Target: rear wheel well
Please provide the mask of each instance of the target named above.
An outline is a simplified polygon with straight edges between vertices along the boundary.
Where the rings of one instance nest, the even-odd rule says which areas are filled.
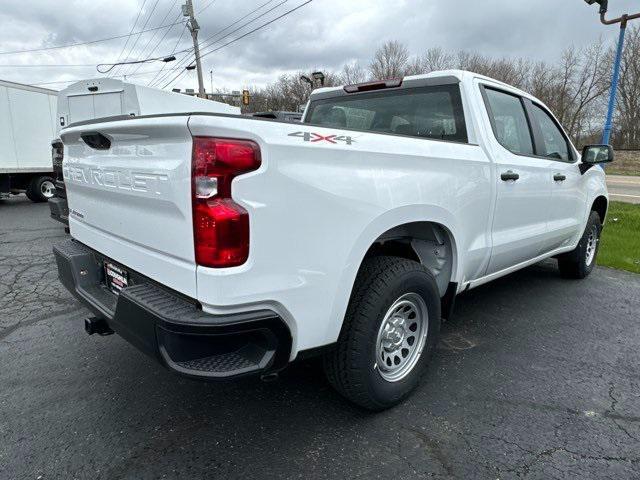
[[[590,210],[597,212],[600,218],[601,223],[604,223],[608,207],[608,202],[605,196],[598,196],[595,200]]]
[[[420,259],[411,245],[408,241],[401,239],[393,239],[386,241],[377,241],[370,247],[365,256],[365,259],[376,256],[394,256],[420,262]]]
[[[434,222],[412,222],[392,228],[377,238],[367,251],[365,258],[383,255],[404,258],[421,263],[432,273],[438,285],[440,296],[444,297],[449,289],[455,265],[455,247],[453,239],[449,231],[443,226]]]

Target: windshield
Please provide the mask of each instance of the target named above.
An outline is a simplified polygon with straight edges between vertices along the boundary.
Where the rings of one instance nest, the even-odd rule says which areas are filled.
[[[370,93],[340,96],[311,102],[305,123],[328,127],[339,128],[461,142],[468,142],[459,87],[458,85],[436,86],[379,91]]]

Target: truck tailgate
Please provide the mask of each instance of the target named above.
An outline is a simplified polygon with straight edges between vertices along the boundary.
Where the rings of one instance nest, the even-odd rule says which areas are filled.
[[[154,279],[188,296],[196,297],[196,268],[194,256],[191,193],[191,162],[192,138],[188,128],[188,116],[169,117],[123,120],[72,127],[64,131],[62,138],[66,151],[63,169],[68,198],[70,229],[73,237],[125,267]]]

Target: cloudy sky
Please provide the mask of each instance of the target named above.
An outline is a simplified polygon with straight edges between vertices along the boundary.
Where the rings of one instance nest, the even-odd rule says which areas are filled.
[[[213,70],[213,87],[237,90],[249,86],[262,86],[283,73],[316,68],[340,69],[347,62],[359,61],[366,65],[376,48],[386,41],[394,39],[404,42],[412,53],[418,54],[436,45],[450,51],[467,50],[493,55],[554,61],[566,46],[590,43],[599,39],[614,41],[618,33],[616,27],[604,27],[598,22],[596,6],[588,7],[583,0],[315,0],[258,31],[227,46],[228,42],[304,3],[307,0],[193,0],[201,28],[200,36],[204,54],[205,86],[210,89],[210,70]],[[0,0],[0,79],[61,89],[66,83],[50,83],[97,77],[95,65],[128,57],[138,59],[168,55],[173,51],[181,52],[191,46],[190,34],[180,24],[126,37],[130,34],[183,20],[179,10],[182,0]],[[146,85],[151,82],[161,86],[192,88],[196,85],[195,71],[186,72],[173,83],[172,79],[184,69],[178,62],[190,52],[176,54],[179,60],[165,65],[155,62],[115,69],[114,75],[127,74],[130,81]],[[639,0],[610,0],[610,15],[640,11]],[[98,40],[122,35],[113,40],[72,47],[32,52],[23,51]]]

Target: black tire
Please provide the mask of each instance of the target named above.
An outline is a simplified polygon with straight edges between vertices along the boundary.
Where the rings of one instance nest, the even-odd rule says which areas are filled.
[[[584,279],[591,273],[596,263],[599,248],[602,226],[600,218],[597,212],[591,211],[585,230],[576,248],[572,251],[558,257],[558,265],[561,275],[566,278],[575,279]],[[595,247],[590,240],[591,236],[595,234]],[[595,249],[592,256],[587,254],[589,249]]]
[[[337,345],[324,356],[324,370],[331,385],[340,393],[355,404],[373,411],[385,410],[401,402],[416,388],[438,340],[441,322],[440,299],[436,282],[432,274],[422,265],[414,261],[396,257],[380,256],[365,260],[358,273]],[[382,324],[392,305],[406,295],[411,295],[425,308],[429,319],[423,323],[428,326],[421,354],[416,354],[415,363],[402,379],[391,381],[384,379],[379,362],[377,345]]]
[[[45,202],[53,196],[53,192],[55,192],[55,186],[53,178],[48,176],[40,176],[38,177],[34,177],[29,184],[26,191],[26,195],[31,201],[36,203]],[[48,183],[53,187],[52,194],[48,197],[44,192],[42,187]]]
[[[37,200],[36,200],[32,190],[31,185],[29,185],[26,190],[25,195],[26,193],[27,198],[33,202],[37,202]]]

